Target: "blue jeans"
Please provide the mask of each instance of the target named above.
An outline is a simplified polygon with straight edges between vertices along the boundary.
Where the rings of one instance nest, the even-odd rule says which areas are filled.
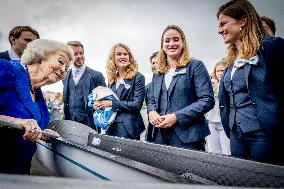
[[[262,162],[269,162],[272,160],[273,152],[273,142],[271,138],[269,136],[265,129],[261,129],[254,131],[245,133],[242,131],[240,127],[235,125],[234,129],[230,131],[230,140],[231,154],[232,156],[247,159],[249,159]]]

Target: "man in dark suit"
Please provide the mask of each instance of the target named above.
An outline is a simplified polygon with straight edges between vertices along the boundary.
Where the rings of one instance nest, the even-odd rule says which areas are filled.
[[[265,16],[262,16],[261,19],[264,30],[267,36],[275,36],[276,32],[276,28],[275,23],[272,19]]]
[[[145,140],[151,142],[153,141],[153,124],[152,126],[149,122],[148,125],[148,126],[145,136]],[[157,57],[157,56],[159,52],[155,52],[151,55],[150,59],[151,67],[152,72],[154,73],[156,69]],[[151,81],[145,88],[146,92],[145,99],[147,105],[148,103],[150,98],[151,90],[151,83],[152,85]]]
[[[40,37],[38,32],[34,29],[29,26],[16,26],[9,32],[9,36],[8,38],[11,45],[11,49],[8,50],[0,53],[0,59],[13,60],[20,60],[21,56],[22,55],[24,50],[27,46],[28,43],[36,39],[39,39]]]
[[[66,77],[63,81],[64,89],[63,87],[64,107],[64,114],[66,120],[71,120],[79,122],[88,126],[94,129],[98,130],[95,125],[93,119],[93,110],[90,108],[88,108],[88,96],[96,86],[106,86],[105,81],[103,74],[97,71],[93,70],[85,65],[84,49],[82,44],[78,41],[71,41],[67,43],[74,51],[75,60],[73,66],[67,73]]]

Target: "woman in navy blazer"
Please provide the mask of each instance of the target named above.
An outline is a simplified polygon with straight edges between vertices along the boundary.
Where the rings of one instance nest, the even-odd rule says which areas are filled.
[[[284,143],[283,134],[284,121],[283,92],[283,72],[284,50],[284,40],[280,38],[270,37],[265,37],[265,33],[260,18],[258,14],[250,2],[246,0],[233,0],[221,6],[217,14],[219,22],[219,29],[218,33],[223,37],[225,43],[228,44],[228,55],[226,58],[229,65],[225,71],[222,79],[220,83],[219,94],[220,111],[222,123],[228,137],[230,137],[231,154],[236,157],[246,158],[258,161],[275,163],[284,165],[284,157],[280,151]]]
[[[0,60],[0,119],[16,123],[23,126],[25,130],[24,134],[18,131],[10,129],[6,127],[0,127],[0,148],[1,152],[0,159],[0,173],[23,174],[29,174],[32,157],[36,150],[36,143],[41,137],[41,130],[45,129],[49,121],[49,115],[47,107],[40,88],[41,86],[54,83],[64,78],[68,67],[73,59],[73,54],[71,49],[66,45],[56,41],[42,39],[38,39],[29,43],[21,58],[21,62],[15,61]]]
[[[170,25],[163,32],[161,40],[161,49],[158,56],[157,66],[157,70],[152,79],[152,91],[147,110],[149,114],[149,122],[156,127],[153,134],[153,139],[155,143],[190,149],[205,150],[205,138],[210,132],[204,116],[204,114],[214,107],[214,98],[212,86],[208,72],[204,65],[201,61],[194,59],[190,57],[184,33],[178,26]]]
[[[94,109],[103,108],[107,107],[112,106],[113,110],[117,112],[116,118],[107,131],[106,134],[113,136],[124,137],[124,138],[135,139],[140,140],[140,134],[145,130],[145,126],[142,117],[140,113],[145,95],[145,79],[143,75],[138,72],[138,66],[128,46],[120,43],[113,46],[110,53],[107,65],[107,70],[108,84],[111,89],[115,92],[119,99],[119,100],[114,99],[112,100],[97,101],[94,105]]]

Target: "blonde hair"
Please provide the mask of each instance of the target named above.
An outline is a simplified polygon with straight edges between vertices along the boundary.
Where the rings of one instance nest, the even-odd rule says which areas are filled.
[[[220,82],[216,74],[216,72],[217,66],[221,65],[225,67],[227,67],[228,64],[227,63],[225,58],[221,59],[217,64],[216,63],[213,69],[213,71],[210,75],[214,78],[218,80],[218,82]]]
[[[184,67],[189,63],[191,58],[189,52],[189,51],[184,33],[178,26],[174,25],[170,25],[166,27],[162,34],[161,41],[161,48],[157,56],[157,66],[156,73],[161,74],[166,73],[169,69],[170,68],[168,63],[167,60],[167,56],[163,49],[163,41],[164,35],[168,30],[173,29],[179,32],[180,33],[183,44],[183,48],[182,48],[180,56],[179,55],[178,60],[176,66],[177,67]]]
[[[256,55],[259,50],[261,46],[261,42],[263,35],[264,37],[264,32],[261,20],[258,14],[253,6],[249,1],[245,0],[232,0],[225,4],[220,7],[217,13],[217,18],[219,18],[219,15],[222,14],[233,18],[239,20],[246,18],[247,20],[246,25],[240,29],[240,37],[241,45],[239,53],[235,44],[229,44],[228,49],[228,54],[226,60],[228,64],[232,64],[239,54],[240,54],[240,58],[244,59],[248,59]]]
[[[58,51],[62,51],[63,52],[67,55],[69,59],[67,63],[68,66],[73,63],[74,59],[73,52],[71,48],[67,45],[61,42],[56,41],[47,39],[37,39],[33,41],[29,43],[28,43],[27,47],[24,51],[22,56],[21,57],[21,63],[25,65],[29,65],[34,63],[38,59],[44,59],[49,55],[54,53]]]
[[[125,49],[128,52],[129,56],[129,61],[130,63],[128,67],[127,65],[127,70],[126,72],[125,79],[131,79],[137,74],[138,70],[138,65],[135,60],[133,55],[129,47],[126,45],[122,43],[117,43],[119,44],[114,45],[111,50],[109,56],[107,63],[106,69],[108,81],[109,84],[111,84],[117,80],[118,76],[118,70],[115,63],[115,50],[117,47],[121,47]]]

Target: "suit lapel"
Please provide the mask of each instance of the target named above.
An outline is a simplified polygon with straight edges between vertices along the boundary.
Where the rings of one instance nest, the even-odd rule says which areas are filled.
[[[87,107],[87,96],[89,95],[88,92],[89,94],[90,82],[90,77],[89,72],[87,66],[86,68],[80,79],[82,79],[83,83],[83,87],[84,99],[85,106]]]
[[[172,79],[172,80],[169,87],[168,92],[169,96],[170,96],[175,86],[177,81],[180,77],[180,74],[177,73],[180,72],[184,70],[185,69],[186,71],[186,68],[182,67],[184,68],[176,68],[175,72],[176,74]],[[186,73],[181,73],[184,74]]]
[[[179,77],[179,75],[175,75],[177,76],[174,76],[170,84],[168,91],[169,97],[171,95],[171,91],[172,92],[175,85]]]
[[[244,75],[247,88],[248,86],[248,79],[250,70],[252,65],[248,64],[244,66]]]
[[[158,105],[159,101],[160,93],[162,88],[162,84],[164,76],[164,74],[160,74],[162,75],[158,75],[156,79],[156,82],[154,82],[154,87],[153,85],[154,89],[154,93],[155,101],[157,106],[156,107],[160,106]]]
[[[135,77],[129,80],[130,79],[126,80],[125,79],[125,84],[131,86],[128,88],[127,89],[124,85],[124,89],[123,89],[121,97],[123,98],[123,96],[126,92],[127,94],[127,99],[130,94],[130,91],[132,87],[133,84],[134,86],[134,83],[133,83],[135,79],[136,75]]]
[[[28,77],[26,72],[27,71],[23,69],[21,64],[17,63],[15,63],[17,67],[18,76],[16,82],[16,88],[19,96],[22,102],[25,106],[30,112],[33,115],[34,119],[39,120],[40,116],[36,111],[36,106],[32,100],[30,93],[30,89]]]
[[[124,89],[125,88],[123,84],[120,84],[116,91],[117,91],[117,95],[119,99],[121,98],[122,94],[122,93]]]
[[[110,89],[112,89],[112,90],[117,96],[117,91],[115,86],[115,82],[108,86]]]
[[[69,69],[63,82],[63,96],[65,99],[64,98],[65,103],[67,99],[66,100],[67,94],[67,93],[69,82],[70,77],[71,73],[70,75],[71,71],[71,69]]]

